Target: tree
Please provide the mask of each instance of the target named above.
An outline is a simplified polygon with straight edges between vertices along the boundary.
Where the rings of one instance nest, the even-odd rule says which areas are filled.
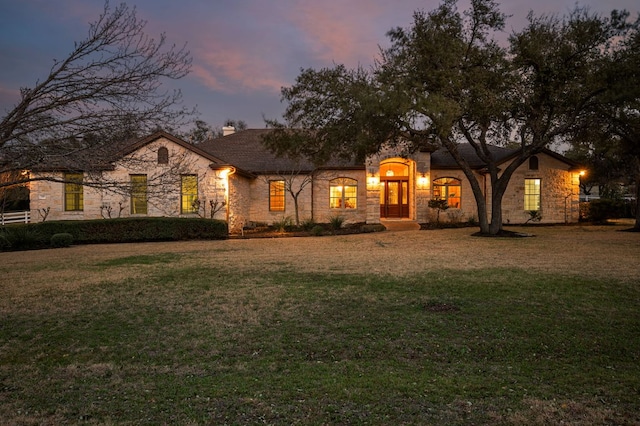
[[[99,18],[89,26],[88,36],[75,44],[70,54],[62,60],[55,60],[48,74],[32,86],[20,88],[20,101],[0,120],[0,173],[18,170],[29,170],[61,164],[73,156],[85,170],[101,165],[108,161],[116,148],[108,143],[113,137],[105,139],[98,136],[129,135],[163,127],[177,127],[189,112],[180,105],[181,95],[179,91],[170,92],[162,91],[161,85],[165,79],[179,79],[189,72],[191,64],[190,53],[183,47],[167,46],[164,33],[156,40],[144,34],[146,22],[136,17],[136,10],[122,4],[112,9],[107,1]],[[0,184],[6,186],[24,183],[28,178]]]
[[[640,15],[634,23],[626,25],[625,36],[617,38],[610,51],[608,66],[604,77],[613,82],[613,88],[604,99],[596,113],[594,119],[601,123],[606,123],[609,133],[618,143],[618,148],[625,160],[624,174],[629,177],[635,188],[635,218],[634,231],[640,231]],[[626,22],[627,15],[623,13],[620,17],[621,22]]]
[[[283,181],[284,185],[284,191],[290,195],[294,202],[294,206],[295,222],[296,226],[300,226],[299,203],[299,197],[304,189],[309,185],[313,183],[314,177],[314,172],[304,172],[300,170],[292,170],[284,172],[277,172],[276,175],[278,179]],[[265,176],[264,180],[268,185],[271,179]]]
[[[564,20],[554,16],[536,17],[530,13],[527,27],[509,37],[509,49],[501,47],[492,36],[504,29],[505,18],[493,0],[472,0],[470,9],[461,14],[457,9],[455,0],[445,0],[438,8],[429,13],[416,12],[410,29],[398,28],[389,32],[391,47],[381,52],[381,59],[369,70],[359,69],[349,70],[341,64],[329,69],[302,71],[293,87],[282,89],[282,99],[289,103],[284,115],[285,123],[267,121],[275,130],[264,142],[278,154],[303,155],[320,163],[335,155],[360,159],[389,145],[406,146],[409,151],[430,145],[443,146],[450,152],[470,182],[477,206],[481,233],[492,235],[502,232],[502,199],[514,171],[530,157],[566,137],[586,122],[585,116],[609,82],[594,78],[603,65],[603,48],[621,32],[617,15],[608,20],[591,14],[586,9],[577,9]],[[469,143],[484,163],[491,182],[491,205],[488,206],[478,177],[458,151],[459,143]],[[518,153],[506,167],[492,153],[490,145],[507,145],[516,142]]]
[[[602,120],[593,120],[592,125],[586,127],[569,139],[571,145],[565,154],[565,156],[584,166],[589,172],[580,178],[580,189],[587,196],[592,195],[593,189],[597,188],[599,196],[603,198],[611,198],[619,192],[619,182],[625,177],[628,167],[628,160],[622,151],[618,139],[610,132],[609,124],[598,122]]]

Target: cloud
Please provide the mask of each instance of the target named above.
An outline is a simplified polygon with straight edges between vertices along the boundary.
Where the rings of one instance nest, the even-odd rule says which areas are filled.
[[[375,2],[362,0],[347,2],[333,0],[320,2],[298,2],[289,11],[288,19],[295,25],[308,46],[311,56],[328,64],[335,62],[350,65],[356,65],[362,61],[370,62],[380,38],[379,30],[375,25],[385,10]]]
[[[272,64],[244,50],[237,50],[232,47],[216,46],[210,44],[205,47],[198,47],[194,52],[194,65],[192,69],[192,75],[199,80],[207,87],[213,90],[224,92],[247,91],[257,90],[262,91],[278,92],[286,83],[273,68]]]

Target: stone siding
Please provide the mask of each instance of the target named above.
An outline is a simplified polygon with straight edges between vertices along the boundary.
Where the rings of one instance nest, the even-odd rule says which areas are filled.
[[[366,218],[367,191],[364,170],[354,171],[321,171],[314,174],[312,181],[303,188],[298,197],[298,211],[300,221],[312,220],[316,222],[328,222],[330,218],[336,215],[342,215],[346,223],[364,222]],[[263,224],[270,225],[288,218],[295,223],[295,204],[292,196],[289,192],[285,192],[285,211],[269,211],[269,181],[291,179],[292,190],[297,191],[307,175],[293,176],[275,175],[261,175],[249,182],[249,198],[248,215],[245,219],[245,223]],[[356,209],[329,209],[329,180],[339,177],[348,177],[358,181],[358,200]]]
[[[198,176],[198,199],[200,203],[199,214],[187,214],[186,216],[196,216],[211,217],[211,200],[226,201],[226,179],[221,171],[212,170],[209,166],[210,161],[164,138],[160,138],[119,161],[113,170],[103,172],[99,175],[84,174],[83,201],[83,211],[64,211],[64,183],[47,181],[35,181],[31,183],[31,213],[33,218],[41,218],[44,211],[49,208],[48,220],[82,220],[133,216],[131,212],[130,182],[132,174],[147,174],[147,214],[142,216],[180,216],[181,175],[192,174]],[[157,163],[157,151],[161,146],[169,149],[169,163],[165,165]],[[226,219],[226,207],[214,216],[218,219]],[[62,180],[64,173],[54,173],[47,176]]]
[[[524,187],[525,179],[536,178],[541,180],[541,210],[542,220],[538,223],[574,223],[578,221],[579,215],[579,175],[577,171],[569,171],[569,165],[547,154],[538,154],[539,165],[537,170],[530,170],[528,161],[519,167],[512,176],[502,201],[503,222],[509,224],[523,224],[530,218],[530,214],[524,210]],[[440,221],[466,221],[478,218],[476,201],[470,184],[461,170],[432,170],[431,177],[431,186],[436,178],[453,177],[461,180],[462,184],[461,193],[461,209],[450,209],[440,214]],[[490,219],[491,215],[491,185],[489,176],[476,174],[481,187],[486,188],[484,192]],[[436,211],[430,211],[428,215],[429,221],[435,221]]]

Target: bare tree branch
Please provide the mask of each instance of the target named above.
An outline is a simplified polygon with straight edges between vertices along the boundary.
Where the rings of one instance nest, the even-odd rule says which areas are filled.
[[[0,121],[0,172],[49,166],[53,160],[58,164],[62,158],[82,154],[84,162],[105,162],[92,148],[113,143],[113,138],[94,140],[90,147],[86,141],[70,146],[62,142],[72,137],[78,141],[90,134],[101,136],[119,134],[133,123],[138,131],[145,132],[156,129],[160,126],[177,126],[189,112],[180,104],[181,96],[180,91],[168,91],[162,87],[164,80],[181,78],[188,74],[191,66],[191,56],[185,47],[168,46],[164,33],[155,40],[144,33],[146,22],[136,17],[136,10],[123,3],[112,9],[107,0],[101,15],[91,24],[86,38],[74,44],[74,48],[65,59],[55,60],[47,76],[30,87],[20,88],[21,99]],[[114,150],[102,149],[103,153]]]

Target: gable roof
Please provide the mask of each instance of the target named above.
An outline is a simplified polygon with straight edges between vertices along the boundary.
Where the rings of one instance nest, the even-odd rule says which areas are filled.
[[[148,136],[141,138],[128,145],[120,151],[118,152],[117,157],[122,157],[132,153],[141,148],[161,138],[164,138],[200,156],[205,158],[210,161],[215,165],[223,166],[229,164],[217,157],[195,145],[189,143],[164,131],[158,131]]]
[[[459,169],[460,167],[456,162],[451,153],[446,148],[442,147],[431,154],[431,167],[438,169]],[[471,168],[482,168],[486,166],[486,163],[480,159],[472,146],[467,143],[458,144],[458,151],[463,158],[467,161]],[[498,163],[500,163],[517,154],[517,150],[505,148],[497,146],[489,145],[488,148]]]
[[[263,136],[269,133],[273,129],[248,129],[222,137],[205,141],[199,144],[199,148],[226,163],[234,166],[246,172],[256,174],[266,174],[287,171],[297,171],[301,173],[308,173],[316,169],[312,162],[306,159],[295,160],[285,157],[278,157],[263,145]],[[431,153],[431,167],[435,169],[456,169],[460,168],[446,148],[442,147]],[[457,146],[459,151],[473,169],[480,169],[486,167],[486,163],[480,159],[471,145],[467,143],[462,143]],[[519,150],[492,145],[487,147],[499,164],[512,159],[518,155]],[[327,169],[337,168],[352,169],[363,169],[364,165],[337,159],[321,167]],[[577,163],[557,153],[545,148],[541,152],[567,164],[573,168],[579,167]]]
[[[460,168],[451,154],[446,148],[442,147],[431,154],[431,166],[435,169],[458,169]],[[458,144],[458,150],[461,155],[468,163],[472,169],[480,169],[486,167],[486,163],[480,159],[472,146],[467,143]],[[496,160],[499,165],[514,158],[519,154],[519,149],[506,148],[488,144],[488,148]],[[570,170],[578,168],[579,164],[560,154],[545,148],[539,153],[548,155],[570,166]]]
[[[312,162],[306,159],[292,159],[285,157],[278,157],[263,145],[263,136],[269,133],[273,129],[247,129],[233,134],[205,141],[199,144],[198,147],[216,157],[245,171],[258,174],[266,174],[287,171],[297,171],[301,173],[309,173],[317,168]],[[356,164],[352,162],[333,160],[321,168],[349,168],[364,169],[364,164]]]

